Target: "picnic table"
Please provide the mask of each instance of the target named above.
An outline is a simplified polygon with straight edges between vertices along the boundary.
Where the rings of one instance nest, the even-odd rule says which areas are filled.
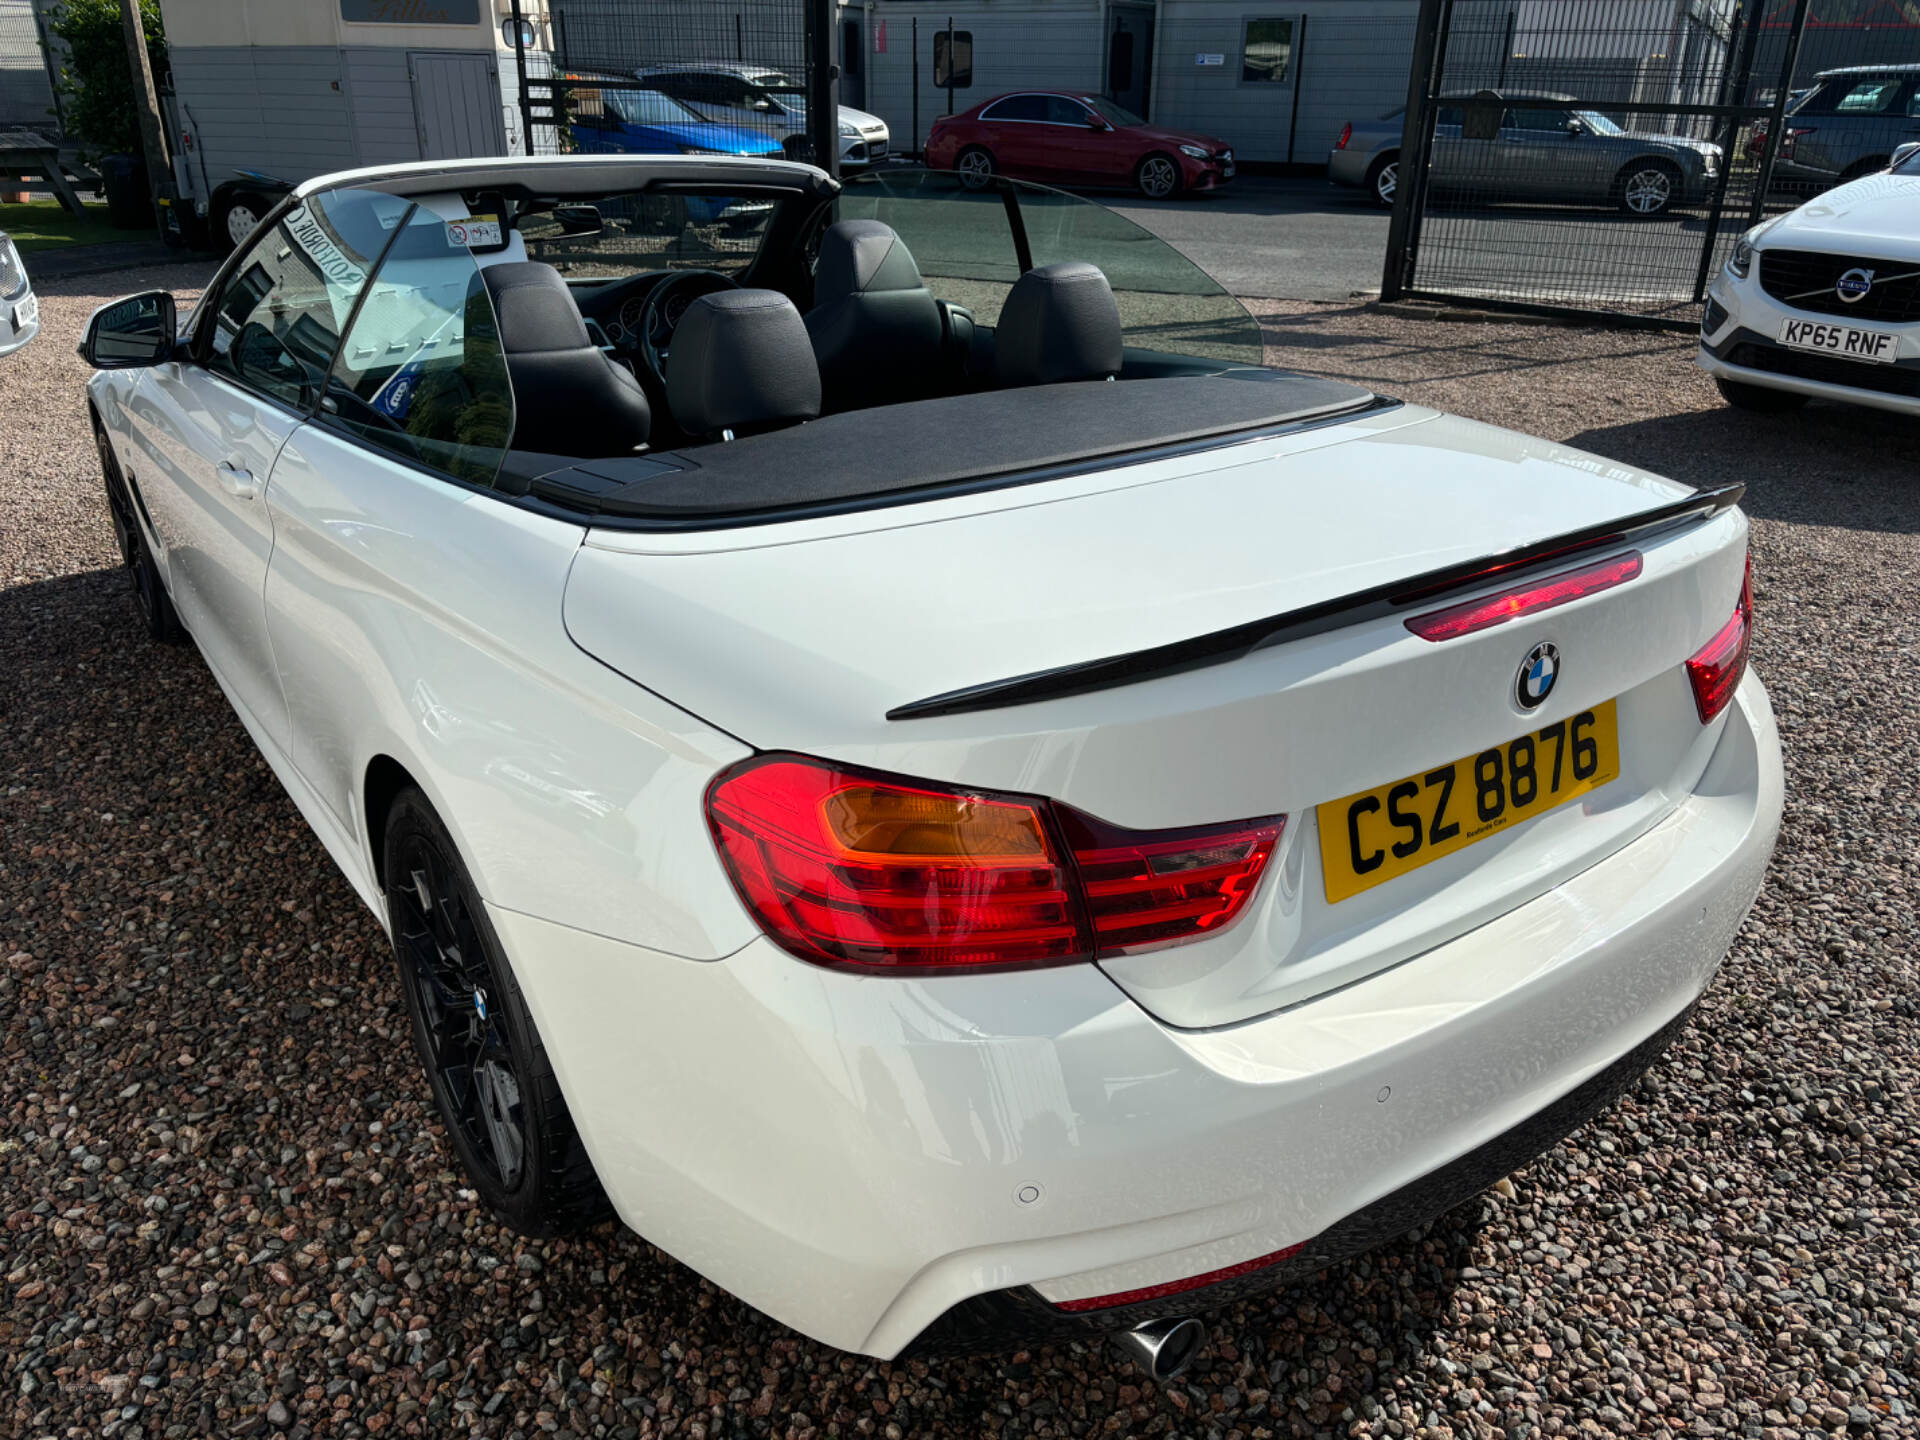
[[[15,188],[45,189],[52,192],[64,209],[77,216],[83,214],[82,205],[69,180],[67,168],[61,158],[59,144],[34,131],[21,128],[0,127],[0,191]]]

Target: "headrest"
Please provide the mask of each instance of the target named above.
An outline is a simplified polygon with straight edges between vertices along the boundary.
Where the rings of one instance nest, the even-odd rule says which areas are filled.
[[[507,354],[592,348],[592,343],[576,303],[561,276],[552,266],[538,262],[522,261],[489,265],[480,271],[494,306],[502,349]]]
[[[923,289],[925,284],[909,250],[889,226],[874,220],[849,220],[830,225],[821,238],[816,276],[815,305],[823,305],[855,294]]]
[[[716,292],[693,300],[675,330],[667,366],[667,400],[677,422],[691,434],[713,434],[724,430],[745,431],[818,416],[821,403],[820,374],[805,326],[791,302],[776,291],[747,289]]]
[[[1118,373],[1124,361],[1122,330],[1117,306],[1106,277],[1096,266],[1083,262],[1063,262],[1029,270],[1020,277],[1006,300],[994,332],[995,367],[1001,384],[1010,386],[1105,379]]]

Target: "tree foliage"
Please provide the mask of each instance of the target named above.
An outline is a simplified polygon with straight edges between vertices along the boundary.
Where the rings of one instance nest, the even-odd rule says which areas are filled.
[[[141,146],[135,85],[129,60],[119,0],[63,0],[52,13],[50,29],[66,45],[58,79],[67,129],[84,146],[90,160],[113,152],[140,156]],[[165,74],[168,55],[158,0],[139,0],[150,63],[157,82]]]

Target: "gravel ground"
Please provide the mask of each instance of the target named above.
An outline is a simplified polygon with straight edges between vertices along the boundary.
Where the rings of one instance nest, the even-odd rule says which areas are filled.
[[[48,286],[43,337],[0,369],[0,1015],[0,1435],[853,1435],[1694,1434],[1916,1433],[1920,1037],[1911,933],[1920,814],[1920,693],[1914,674],[1920,426],[1838,408],[1772,421],[1723,410],[1674,337],[1407,321],[1344,308],[1266,305],[1275,356],[1694,479],[1750,479],[1760,626],[1754,655],[1772,687],[1789,751],[1789,812],[1770,883],[1693,1028],[1663,1065],[1615,1110],[1471,1205],[1313,1283],[1212,1316],[1212,1350],[1182,1383],[1155,1391],[1104,1350],[1068,1349],[969,1363],[884,1365],[815,1346],[753,1313],[629,1234],[607,1227],[572,1243],[525,1243],[485,1220],[455,1174],[413,1056],[387,947],[259,759],[192,650],[158,650],[136,634],[88,442],[73,344],[86,312],[112,288],[194,283],[205,271],[180,269]]]

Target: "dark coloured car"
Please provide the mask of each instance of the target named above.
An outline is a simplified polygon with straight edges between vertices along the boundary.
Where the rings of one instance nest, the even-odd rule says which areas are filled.
[[[1812,194],[1887,168],[1893,152],[1904,143],[1920,139],[1920,64],[1846,67],[1818,73],[1814,87],[1802,95],[1788,112],[1771,179],[1771,189],[1792,194]],[[1753,129],[1748,149],[1755,158],[1762,154],[1769,126],[1762,120]]]
[[[1630,215],[1651,219],[1677,206],[1704,203],[1723,162],[1720,147],[1684,136],[1627,131],[1602,113],[1572,105],[1572,97],[1546,93],[1512,93],[1493,99],[1504,108],[1482,138],[1469,136],[1466,111],[1470,96],[1446,97],[1436,111],[1430,182],[1435,193],[1476,203],[1535,202],[1615,205]],[[1374,121],[1350,122],[1344,127],[1329,157],[1329,178],[1336,183],[1365,189],[1378,204],[1391,207],[1397,188],[1403,114],[1398,109]]]
[[[1078,92],[1025,91],[998,95],[960,114],[935,120],[925,154],[930,168],[956,170],[969,184],[984,185],[996,172],[1055,183],[1095,186],[1132,186],[1152,200],[1218,187],[1236,174],[1232,150],[1223,140],[1152,125],[1105,97]]]

